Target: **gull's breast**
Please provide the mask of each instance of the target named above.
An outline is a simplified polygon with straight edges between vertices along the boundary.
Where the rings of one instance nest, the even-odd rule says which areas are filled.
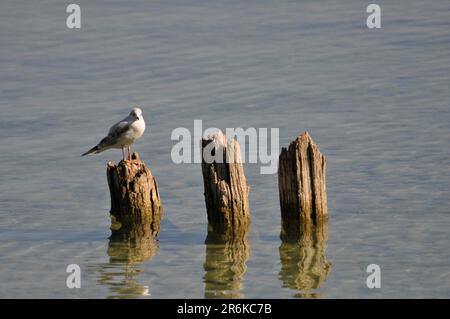
[[[117,139],[112,147],[119,148],[123,146],[127,146],[133,144],[138,139],[142,136],[145,130],[145,122],[142,120],[138,120],[140,121],[135,121],[129,126],[128,130],[121,134]]]
[[[133,122],[130,128],[129,133],[130,131],[130,138],[134,141],[142,136],[145,130],[145,123],[143,120],[139,120],[134,122]]]

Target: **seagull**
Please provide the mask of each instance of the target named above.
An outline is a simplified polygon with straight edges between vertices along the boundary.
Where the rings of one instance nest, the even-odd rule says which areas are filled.
[[[131,160],[130,145],[142,136],[145,130],[145,122],[143,118],[142,111],[140,108],[136,107],[131,110],[129,115],[125,118],[112,126],[109,131],[107,136],[102,139],[99,143],[81,156],[84,156],[93,153],[100,153],[110,148],[122,149],[123,160],[125,161],[125,153],[124,149],[126,145],[128,149],[128,160]]]

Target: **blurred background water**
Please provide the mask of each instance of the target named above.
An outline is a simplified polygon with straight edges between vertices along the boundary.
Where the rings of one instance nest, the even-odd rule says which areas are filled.
[[[182,298],[224,297],[259,298],[288,298],[295,297],[347,298],[450,297],[449,201],[450,195],[450,8],[448,0],[377,2],[382,8],[382,30],[368,30],[365,25],[367,1],[319,1],[76,1],[81,7],[82,29],[70,30],[66,25],[66,3],[58,1],[4,1],[0,3],[0,298],[113,298],[117,297]],[[260,164],[245,164],[249,184],[252,225],[249,240],[238,247],[204,245],[207,229],[201,170],[198,164],[175,165],[170,159],[172,130],[177,127],[193,128],[193,119],[202,119],[205,127],[280,127],[280,146],[285,146],[301,132],[308,130],[328,159],[327,181],[330,222],[326,258],[331,267],[319,289],[304,289],[298,274],[301,253],[279,245],[280,216],[276,175],[259,175]],[[159,242],[131,248],[121,243],[109,243],[109,197],[104,166],[108,159],[120,160],[119,150],[81,159],[80,154],[96,144],[114,122],[124,117],[135,104],[142,108],[149,127],[136,147],[157,178],[165,212]],[[377,263],[382,269],[382,289],[366,288],[366,265]],[[66,288],[66,265],[78,263],[82,271],[82,289]]]

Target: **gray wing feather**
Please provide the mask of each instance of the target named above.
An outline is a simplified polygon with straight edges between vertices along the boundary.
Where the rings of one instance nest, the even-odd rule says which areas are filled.
[[[123,122],[119,122],[111,127],[107,136],[101,140],[99,144],[98,143],[99,148],[102,148],[110,146],[116,144],[116,143],[120,136],[126,132],[130,128],[130,124],[128,122],[122,121]]]
[[[108,136],[114,137],[118,137],[129,129],[130,125],[130,123],[126,121],[122,121],[117,123],[111,127],[108,133]]]
[[[118,140],[130,127],[130,123],[124,120],[117,123],[111,127],[109,131],[107,136],[102,139],[98,144],[82,155],[83,156],[93,153],[99,153],[107,149],[116,144]]]

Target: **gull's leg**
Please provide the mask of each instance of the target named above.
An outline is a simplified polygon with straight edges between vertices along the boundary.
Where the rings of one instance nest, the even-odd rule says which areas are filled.
[[[130,145],[128,145],[127,149],[128,147],[128,158],[131,162],[132,157],[131,159],[131,154]]]
[[[124,145],[122,145],[122,151],[123,159],[125,162],[125,154],[124,149]]]

